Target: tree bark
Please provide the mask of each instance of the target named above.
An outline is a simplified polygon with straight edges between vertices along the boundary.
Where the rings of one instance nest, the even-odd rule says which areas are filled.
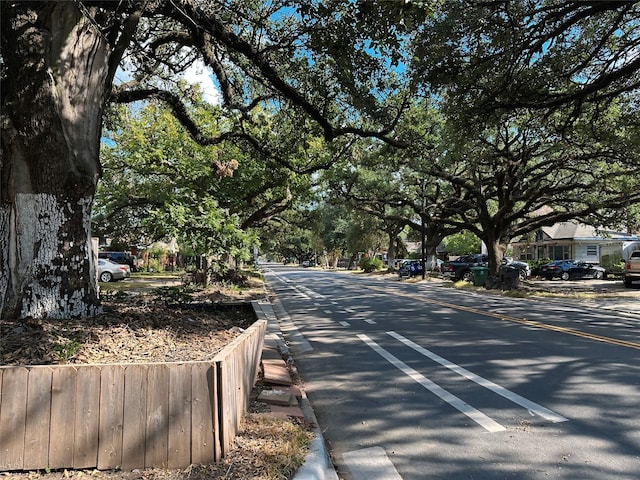
[[[388,264],[387,267],[387,272],[395,272],[395,263],[397,252],[396,248],[398,241],[398,237],[404,227],[401,225],[390,223],[391,224],[386,224],[385,229],[388,236],[387,259]]]
[[[506,242],[492,234],[488,234],[484,239],[487,250],[488,259],[489,277],[491,278],[497,275],[501,261],[506,250]]]
[[[8,81],[3,81],[0,198],[0,313],[3,318],[61,318],[93,316],[100,312],[95,261],[91,246],[91,208],[100,171],[99,156],[102,115],[106,89],[110,84],[108,68],[109,48],[96,26],[85,17],[72,2],[35,2],[14,7],[10,20],[3,20],[3,45],[11,49],[11,54],[3,53]]]

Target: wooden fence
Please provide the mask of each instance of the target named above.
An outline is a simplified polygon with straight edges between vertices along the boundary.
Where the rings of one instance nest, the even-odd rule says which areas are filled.
[[[236,435],[242,416],[246,410],[261,356],[267,321],[259,320],[208,362],[90,365],[71,365],[0,367],[0,471],[51,469],[131,469],[156,467],[183,468],[193,464],[215,463],[226,455]]]

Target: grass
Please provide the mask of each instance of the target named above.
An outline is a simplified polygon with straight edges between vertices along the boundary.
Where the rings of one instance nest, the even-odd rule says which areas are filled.
[[[590,292],[583,292],[565,293],[557,292],[535,291],[526,292],[528,296],[532,296],[554,298],[552,297],[562,298],[585,299],[589,300],[592,299],[614,299],[619,298],[615,295],[608,295],[598,294]]]
[[[278,480],[284,478],[290,478],[304,462],[312,436],[309,430],[296,423],[260,418],[257,429],[264,440],[274,440],[265,442],[262,452],[267,468],[266,478],[270,480]]]

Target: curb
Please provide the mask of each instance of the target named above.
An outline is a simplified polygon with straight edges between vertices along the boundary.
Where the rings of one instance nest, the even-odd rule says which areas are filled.
[[[327,452],[324,439],[311,404],[303,390],[300,405],[306,421],[315,426],[313,432],[313,438],[310,443],[308,453],[303,464],[297,471],[292,480],[338,480],[338,476]],[[276,349],[287,358],[288,363],[293,362],[293,358],[289,351],[286,341],[278,323],[278,318],[268,298],[262,301],[253,301],[254,310],[259,319],[266,319],[268,323],[265,338],[265,345]],[[284,312],[283,306],[279,305],[279,309]]]
[[[293,477],[293,480],[338,480],[338,477],[325,447],[325,442],[310,403],[303,391],[302,408],[306,419],[312,421],[315,426],[314,431],[314,437],[311,442],[309,447],[310,451],[307,455],[303,464]]]

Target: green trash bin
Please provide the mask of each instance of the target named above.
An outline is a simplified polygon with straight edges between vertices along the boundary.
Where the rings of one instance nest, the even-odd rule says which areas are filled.
[[[471,268],[473,276],[473,282],[474,286],[484,286],[488,277],[489,269],[488,267],[477,266]]]

